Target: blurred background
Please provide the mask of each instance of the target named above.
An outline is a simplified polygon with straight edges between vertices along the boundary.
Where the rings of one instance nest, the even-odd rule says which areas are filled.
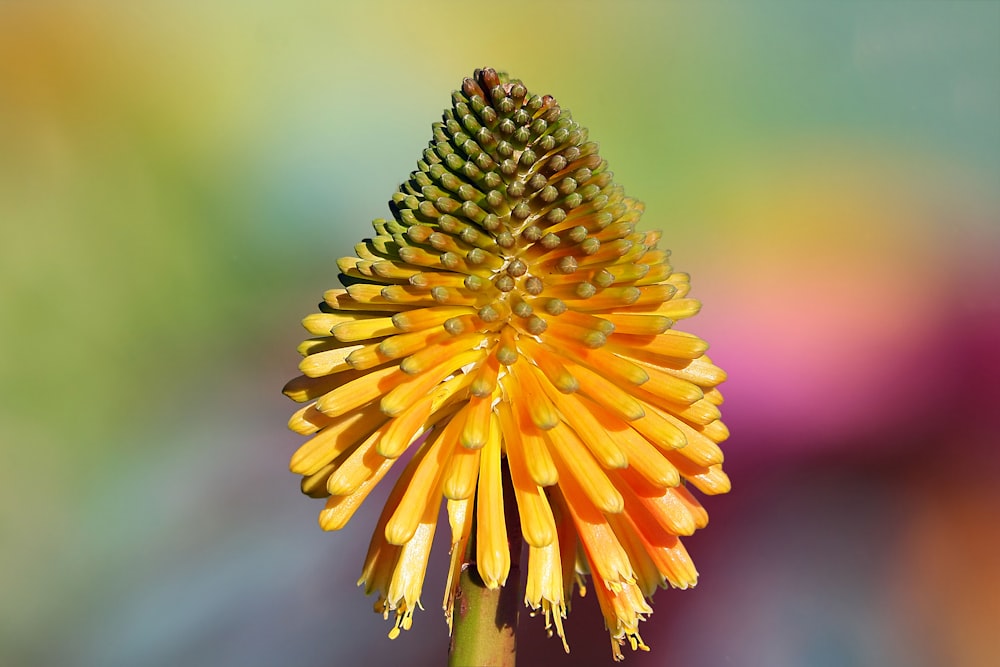
[[[438,543],[413,630],[393,642],[356,585],[380,497],[339,534],[322,534],[315,522],[321,503],[301,496],[286,461],[302,439],[284,429],[293,406],[278,390],[296,371],[301,319],[335,283],[335,258],[349,253],[414,166],[454,88],[478,66],[504,68],[539,93],[552,93],[590,132],[628,193],[647,202],[646,228],[662,228],[678,268],[690,271],[704,311],[685,328],[711,341],[713,359],[729,371],[724,414],[733,434],[726,448],[733,493],[705,501],[713,523],[687,542],[703,577],[694,591],[661,591],[642,634],[654,651],[626,656],[632,666],[995,666],[1000,649],[1000,458],[996,416],[1000,385],[1000,4],[991,2],[659,3],[213,2],[0,2],[0,664],[11,667],[441,665],[449,640],[439,608],[448,545]],[[519,636],[521,665],[608,665],[611,651],[592,595],[575,602],[567,624],[571,655],[524,613]]]

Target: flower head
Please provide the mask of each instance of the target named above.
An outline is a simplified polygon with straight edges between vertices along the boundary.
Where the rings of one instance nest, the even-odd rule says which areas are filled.
[[[339,260],[343,289],[329,289],[319,310],[302,322],[313,336],[300,345],[302,374],[285,385],[286,395],[307,404],[290,419],[290,428],[311,438],[292,456],[291,471],[301,475],[303,492],[328,499],[319,520],[325,530],[342,528],[374,487],[395,467],[399,473],[375,531],[359,583],[377,596],[376,611],[396,614],[390,637],[409,627],[418,603],[441,502],[446,501],[452,538],[452,575],[444,601],[449,621],[457,576],[474,526],[477,570],[488,587],[504,586],[511,563],[504,517],[502,470],[507,466],[529,559],[525,602],[561,637],[572,587],[589,572],[618,658],[623,643],[646,650],[637,626],[652,611],[647,601],[658,587],[693,587],[698,575],[680,539],[707,524],[707,514],[688,487],[710,495],[730,489],[719,444],[729,435],[720,418],[722,371],[705,356],[706,342],[673,326],[698,312],[700,303],[688,297],[689,276],[673,269],[656,233],[636,227],[644,205],[625,195],[585,131],[551,96],[531,95],[521,82],[484,68],[462,83],[413,173],[391,200],[392,220],[374,220],[375,236],[356,245],[356,256]]]

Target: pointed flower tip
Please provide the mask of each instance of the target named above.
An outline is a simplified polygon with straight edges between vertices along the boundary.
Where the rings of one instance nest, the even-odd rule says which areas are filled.
[[[730,491],[719,446],[730,434],[719,418],[725,372],[708,360],[706,341],[677,329],[675,324],[698,313],[701,303],[689,297],[690,275],[673,270],[659,232],[638,231],[644,206],[624,193],[587,131],[552,96],[535,94],[506,74],[484,66],[463,80],[416,167],[392,198],[391,217],[373,221],[374,233],[337,264],[345,288],[327,290],[319,311],[302,319],[310,338],[299,346],[301,374],[282,389],[293,400],[306,403],[288,422],[291,429],[310,438],[292,458],[291,471],[303,476],[302,492],[328,498],[319,523],[327,531],[341,528],[393,465],[399,473],[374,534],[360,583],[377,596],[376,611],[395,614],[390,638],[411,627],[441,498],[447,499],[452,532],[452,582],[471,542],[480,574],[488,587],[505,586],[511,568],[506,520],[518,520],[529,547],[529,600],[561,637],[567,597],[583,571],[592,571],[617,660],[626,641],[633,650],[648,650],[636,628],[651,611],[642,596],[665,582],[680,588],[693,586],[698,576],[676,537],[707,525],[707,515],[687,489],[713,494]],[[505,517],[501,470],[509,467],[518,516]]]

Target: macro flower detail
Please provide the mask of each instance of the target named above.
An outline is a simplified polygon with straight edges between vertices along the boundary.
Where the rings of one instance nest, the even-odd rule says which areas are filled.
[[[531,95],[520,80],[483,68],[462,82],[416,169],[390,200],[391,219],[373,221],[375,235],[356,245],[356,256],[338,260],[343,288],[327,290],[319,311],[302,322],[313,337],[300,344],[302,375],[288,382],[283,393],[305,405],[290,418],[290,429],[311,437],[292,457],[290,469],[301,476],[303,493],[328,499],[318,521],[326,531],[343,528],[371,491],[395,468],[395,482],[376,527],[358,584],[377,596],[376,612],[395,615],[390,637],[409,627],[418,604],[441,504],[446,504],[451,534],[451,571],[443,605],[450,624],[460,569],[468,556],[488,588],[504,586],[511,566],[503,495],[513,492],[521,533],[527,545],[526,603],[565,644],[564,622],[573,588],[589,574],[618,660],[623,644],[647,651],[637,625],[652,612],[649,601],[657,588],[694,586],[698,574],[680,539],[707,525],[708,515],[691,489],[710,495],[729,491],[720,444],[729,434],[720,417],[722,371],[706,355],[707,343],[673,325],[697,313],[701,304],[689,296],[689,276],[672,268],[668,251],[657,247],[661,233],[637,228],[644,205],[625,195],[583,128],[550,96]]]

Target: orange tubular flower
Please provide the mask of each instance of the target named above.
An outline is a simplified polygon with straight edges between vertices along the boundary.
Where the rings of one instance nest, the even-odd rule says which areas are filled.
[[[700,304],[688,296],[690,277],[671,268],[668,251],[657,249],[660,234],[637,228],[644,205],[626,196],[582,127],[550,96],[530,95],[523,84],[491,69],[481,69],[456,92],[416,170],[391,199],[392,219],[374,221],[375,236],[356,245],[356,256],[339,260],[343,289],[328,290],[319,311],[302,322],[313,337],[300,345],[302,375],[289,382],[283,392],[306,405],[290,419],[290,429],[311,437],[291,458],[307,495],[328,498],[319,523],[326,530],[340,529],[393,466],[401,469],[375,531],[359,583],[378,596],[376,611],[396,613],[391,637],[408,628],[418,604],[440,504],[446,501],[452,534],[452,576],[444,602],[449,623],[455,587],[473,529],[478,573],[490,589],[505,585],[511,563],[504,517],[502,469],[508,467],[522,534],[529,547],[525,601],[562,639],[569,594],[584,572],[590,572],[618,660],[624,643],[647,651],[637,625],[652,612],[648,600],[658,587],[688,588],[696,583],[698,573],[679,538],[707,525],[707,514],[688,486],[710,495],[729,491],[719,445],[729,433],[718,417],[724,373],[707,358],[705,341],[673,328],[675,321],[697,314]]]

